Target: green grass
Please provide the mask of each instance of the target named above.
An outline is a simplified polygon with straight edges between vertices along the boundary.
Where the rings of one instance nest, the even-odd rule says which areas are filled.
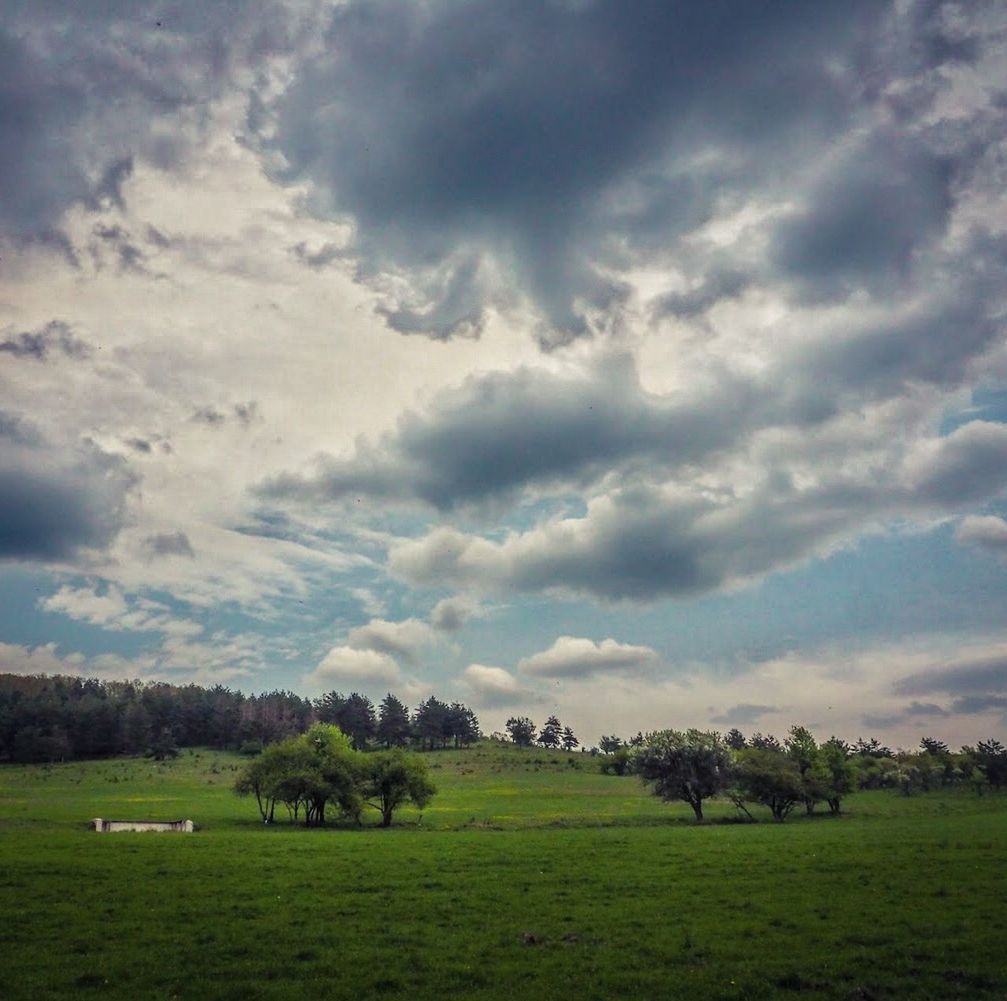
[[[858,794],[843,817],[795,817],[785,825],[728,823],[734,809],[711,803],[711,823],[696,828],[685,805],[668,807],[647,796],[636,780],[601,776],[588,756],[484,747],[429,756],[441,792],[421,815],[404,810],[399,828],[311,830],[258,824],[255,806],[228,791],[240,759],[212,752],[189,754],[166,766],[131,760],[0,770],[0,995],[10,998],[508,998],[535,999],[646,998],[1007,998],[1007,795],[934,794],[906,800],[888,792]],[[194,835],[95,835],[85,825],[93,817],[193,818],[202,828]]]

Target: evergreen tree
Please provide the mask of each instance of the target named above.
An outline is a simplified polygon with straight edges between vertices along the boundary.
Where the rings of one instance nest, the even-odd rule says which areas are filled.
[[[537,741],[544,747],[554,748],[560,745],[562,733],[562,726],[556,715],[550,715],[547,720],[540,733]]]
[[[570,727],[566,726],[563,730],[561,736],[562,748],[567,751],[571,751],[581,744]]]
[[[388,748],[407,745],[412,732],[408,709],[400,700],[389,692],[379,705],[376,738]]]

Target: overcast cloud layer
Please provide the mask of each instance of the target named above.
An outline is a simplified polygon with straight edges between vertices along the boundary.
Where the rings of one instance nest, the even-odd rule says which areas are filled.
[[[792,721],[914,744],[925,729],[968,741],[1002,728],[1007,532],[1007,84],[1007,14],[996,0],[783,4],[571,0],[401,3],[391,0],[65,4],[0,0],[0,587],[0,670],[87,672],[320,692],[331,688],[467,699],[494,730],[510,712],[558,712],[592,743],[599,734],[673,724],[785,729]]]

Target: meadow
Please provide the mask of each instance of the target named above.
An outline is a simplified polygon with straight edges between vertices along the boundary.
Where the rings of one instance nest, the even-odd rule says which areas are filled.
[[[600,775],[591,756],[484,744],[472,749],[428,754],[439,793],[424,811],[403,810],[390,831],[371,826],[315,830],[259,823],[255,804],[230,792],[244,758],[213,751],[188,751],[164,765],[140,758],[0,768],[0,991],[5,998],[462,998],[485,999],[720,998],[950,999],[1007,997],[1007,794],[978,796],[964,790],[903,797],[891,791],[861,792],[847,799],[842,816],[794,816],[785,823],[740,823],[730,803],[710,803],[707,824],[695,826],[688,806],[663,804],[647,794],[635,778]],[[194,819],[197,833],[96,835],[86,825],[90,818]]]

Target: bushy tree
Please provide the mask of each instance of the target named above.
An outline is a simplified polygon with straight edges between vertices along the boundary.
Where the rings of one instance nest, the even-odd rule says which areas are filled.
[[[840,814],[842,799],[855,790],[857,783],[856,769],[851,758],[851,750],[847,743],[834,736],[820,746],[816,768],[818,780],[824,792],[824,797],[832,814]]]
[[[731,799],[740,806],[747,802],[759,803],[769,808],[774,818],[781,823],[805,796],[805,786],[796,762],[786,754],[781,751],[750,747],[738,754],[737,766],[731,792]]]
[[[806,727],[799,725],[793,725],[784,743],[785,752],[797,767],[802,780],[803,790],[802,798],[807,813],[811,814],[817,801],[825,798],[825,789],[821,780],[822,776],[817,769],[819,758],[819,749],[814,737]]]
[[[235,791],[242,795],[254,794],[263,820],[270,823],[274,818],[276,803],[284,803],[295,822],[303,812],[305,826],[324,826],[328,804],[333,804],[345,815],[359,817],[361,807],[358,757],[348,736],[332,724],[316,723],[306,733],[266,747],[261,755],[248,763],[236,780]]]
[[[519,746],[531,746],[536,736],[536,726],[529,717],[510,717],[505,724],[506,729],[513,743]]]
[[[599,743],[599,749],[605,754],[611,754],[617,752],[623,745],[623,741],[615,734],[610,736],[601,736]]]
[[[381,827],[391,827],[394,811],[409,801],[422,810],[437,790],[429,777],[426,763],[417,755],[397,749],[390,751],[376,752],[366,756],[362,768],[362,793],[367,803],[381,813]]]
[[[717,733],[691,729],[685,732],[666,730],[648,734],[632,754],[633,767],[646,785],[650,786],[655,794],[666,800],[683,800],[693,808],[697,822],[703,819],[702,805],[705,800],[724,790],[730,781],[733,763],[731,753]]]
[[[580,743],[578,739],[575,735],[571,727],[567,726],[563,729],[561,736],[561,741],[563,749],[567,751],[573,751]]]

